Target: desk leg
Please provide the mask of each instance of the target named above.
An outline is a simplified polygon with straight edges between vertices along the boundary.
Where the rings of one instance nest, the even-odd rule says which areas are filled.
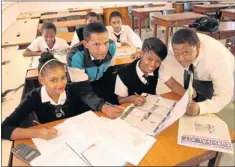
[[[141,18],[139,18],[139,35],[141,39]]]
[[[134,30],[134,16],[132,14],[132,23],[131,21],[132,30]]]
[[[219,166],[220,161],[221,159],[222,153],[221,152],[217,152],[215,157],[209,160],[208,167],[214,167]]]
[[[154,27],[154,37],[157,37],[157,24],[155,24]]]
[[[170,28],[168,26],[166,27],[165,36],[165,43],[168,48],[168,44],[169,30]]]

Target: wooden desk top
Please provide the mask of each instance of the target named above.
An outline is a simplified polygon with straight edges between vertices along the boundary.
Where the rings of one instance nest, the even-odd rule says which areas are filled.
[[[91,8],[80,8],[76,7],[78,8],[68,8],[68,11],[71,12],[83,12],[81,11],[89,12],[93,9]]]
[[[72,40],[74,33],[75,32],[66,32],[62,33],[56,34],[56,37],[62,38],[62,39],[66,40],[67,43],[70,43]]]
[[[235,13],[235,9],[222,9],[219,11],[224,12]]]
[[[66,28],[71,27],[82,26],[86,24],[85,22],[87,21],[84,19],[80,19],[78,20],[65,21],[57,22],[53,22],[54,25],[58,28],[59,28],[68,27]],[[43,24],[39,24],[38,27],[39,31],[40,29],[42,25]]]
[[[173,14],[163,15],[153,16],[154,18],[163,19],[161,20],[171,21],[184,20],[203,17],[206,15],[204,15],[192,12],[186,12],[184,13],[179,13]]]
[[[43,15],[40,17],[40,21],[41,20],[53,19],[66,17],[73,16],[86,16],[87,14],[87,12],[62,12],[64,13],[60,13],[49,15]]]
[[[204,153],[208,152],[208,150],[199,149],[195,148],[187,147],[178,145],[177,143],[178,125],[178,121],[172,125],[165,130],[163,132],[156,136],[157,140],[157,141],[152,147],[142,160],[139,165],[142,166],[173,166],[189,160],[190,159],[194,157],[196,157]],[[29,166],[14,156],[13,157],[13,161],[12,166]],[[23,140],[16,140],[14,144],[15,145],[22,143],[25,143],[33,147],[35,147],[31,139],[25,139]],[[180,97],[173,93],[167,93],[163,95],[163,97],[176,100],[179,100]],[[58,121],[57,121],[46,124],[46,126],[52,127],[64,121],[62,120]],[[234,141],[235,139],[235,134],[230,129],[231,140]],[[105,116],[101,113],[98,113],[99,116]],[[38,125],[36,128],[39,127]],[[130,165],[129,163],[128,166]]]
[[[17,20],[25,19],[29,19],[40,18],[41,14],[41,12],[30,12],[28,13],[21,13],[17,18]]]
[[[194,5],[197,7],[209,9],[214,8],[221,8],[231,6],[235,6],[235,4],[206,4],[204,5]]]
[[[113,5],[101,6],[101,8],[106,9],[115,8],[119,8],[128,7],[128,5],[122,4],[115,4]]]
[[[36,37],[37,33],[37,29],[39,21],[39,19],[28,19],[26,20],[18,20],[14,22],[3,32],[2,41],[2,47],[12,46],[17,45],[26,45],[31,43]]]
[[[147,13],[153,12],[162,11],[171,10],[175,10],[175,8],[169,7],[149,7],[147,8],[139,8],[131,9],[131,11],[140,12],[138,13],[142,13],[149,12]]]

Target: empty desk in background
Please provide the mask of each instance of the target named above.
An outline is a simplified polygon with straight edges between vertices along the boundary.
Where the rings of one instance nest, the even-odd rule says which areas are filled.
[[[169,11],[173,11],[171,10],[175,11],[175,9],[170,7],[149,7],[147,8],[139,8],[131,9],[132,13],[132,29],[134,29],[134,19],[135,17],[139,19],[139,35],[141,38],[141,20],[144,20],[149,18],[149,14],[152,12],[158,12]]]
[[[55,14],[47,15],[43,15],[40,17],[40,21],[48,20],[51,19],[55,19],[64,18],[72,16],[82,16],[80,17],[88,15],[87,14],[87,12],[65,12],[61,13],[63,12]]]
[[[168,45],[169,29],[173,27],[182,27],[184,25],[193,23],[196,19],[206,16],[201,14],[191,12],[187,12],[185,13],[170,14],[166,15],[158,16],[152,16],[156,19],[155,20],[154,36],[157,36],[157,25],[163,26],[166,27],[165,34],[165,44]]]
[[[57,22],[53,22],[53,23],[56,27],[57,28],[69,28],[79,26],[84,26],[86,24],[86,20],[84,19],[78,19],[80,20],[65,21]],[[42,25],[43,24],[39,24],[38,26],[38,30],[40,30]]]
[[[56,37],[62,38],[63,39],[68,43],[70,44],[72,40],[73,36],[75,32],[63,32],[65,33],[60,33],[56,34]]]
[[[28,46],[36,37],[37,33],[37,29],[39,21],[39,19],[29,19],[25,20],[18,20],[12,23],[4,32],[2,36],[2,47],[5,47],[19,45],[20,48],[24,48]]]
[[[230,19],[235,20],[235,9],[222,9],[221,11],[222,13],[221,20],[222,22],[224,18],[226,18]]]
[[[17,18],[17,20],[26,19],[31,19],[40,18],[41,14],[41,12],[31,12],[29,13],[21,13]]]

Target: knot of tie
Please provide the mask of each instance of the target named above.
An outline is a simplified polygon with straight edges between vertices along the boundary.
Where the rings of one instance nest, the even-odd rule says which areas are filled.
[[[120,39],[120,35],[122,34],[118,34],[118,35],[114,33],[115,37],[116,35],[117,41],[117,42],[121,42]]]
[[[145,84],[148,84],[150,80],[150,76],[143,75],[142,77],[144,77],[146,79],[147,83]]]

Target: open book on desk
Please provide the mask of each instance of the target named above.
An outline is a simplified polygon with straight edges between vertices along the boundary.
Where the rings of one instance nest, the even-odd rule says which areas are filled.
[[[157,135],[185,114],[188,105],[191,101],[192,97],[192,89],[188,89],[184,95],[178,102],[166,99],[163,98],[157,95],[147,95],[146,98],[146,102],[141,106],[136,106],[132,105],[127,108],[119,118],[127,122],[131,125],[141,130],[146,134],[153,136]]]

